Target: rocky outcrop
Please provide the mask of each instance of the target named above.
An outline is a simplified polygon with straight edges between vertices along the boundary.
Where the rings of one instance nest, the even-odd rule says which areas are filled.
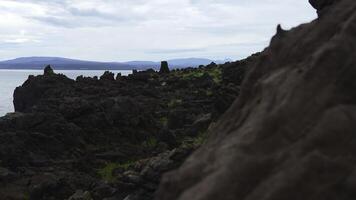
[[[301,200],[339,199],[350,200],[356,198],[355,188],[356,178],[356,124],[356,42],[355,38],[356,28],[356,0],[340,0],[330,6],[330,1],[320,1],[312,2],[314,7],[323,10],[323,16],[317,20],[274,36],[269,46],[249,68],[248,74],[242,86],[241,95],[220,119],[218,124],[211,130],[207,143],[189,157],[180,168],[165,175],[162,181],[157,196],[157,200],[213,200],[234,200],[273,200],[280,199]]]
[[[104,80],[113,81],[115,80],[114,73],[107,71],[103,72],[105,73],[100,77],[100,80]]]
[[[331,6],[333,4],[339,1],[337,0],[309,0],[309,3],[317,10],[319,17],[322,13],[323,9],[324,9]]]
[[[161,65],[159,72],[162,73],[169,73],[170,71],[168,66],[168,62],[167,61],[163,61],[162,60]]]
[[[14,101],[16,112],[0,118],[0,199],[61,200],[65,199],[120,200],[152,200],[155,195],[158,200],[203,200],[217,199],[221,200],[240,199],[256,200],[295,199],[355,199],[356,143],[355,131],[356,109],[356,69],[356,44],[354,37],[356,30],[356,3],[352,0],[326,1],[311,0],[312,5],[317,8],[320,17],[316,20],[288,31],[279,26],[267,49],[244,60],[218,65],[214,63],[195,69],[173,70],[160,73],[153,70],[135,71],[127,77],[107,72],[99,78],[79,77],[74,81],[63,75],[54,73],[48,65],[43,75],[30,76],[26,82],[15,90]]]
[[[162,174],[179,166],[191,152],[204,142],[207,128],[228,108],[239,93],[239,85],[226,76],[226,70],[233,71],[243,76],[245,66],[234,63],[223,65],[206,66],[199,69],[190,68],[183,70],[173,70],[168,73],[159,73],[153,70],[137,71],[128,76],[115,75],[107,71],[99,78],[94,78],[79,76],[76,80],[72,80],[63,75],[54,73],[50,66],[46,67],[43,75],[29,77],[23,85],[17,88],[14,93],[14,103],[16,112],[0,118],[0,199],[25,199],[38,200],[88,199],[99,200],[106,199],[152,199]]]
[[[45,67],[44,70],[44,75],[48,75],[46,76],[50,75],[53,75],[54,73],[54,72],[50,65],[49,65]]]

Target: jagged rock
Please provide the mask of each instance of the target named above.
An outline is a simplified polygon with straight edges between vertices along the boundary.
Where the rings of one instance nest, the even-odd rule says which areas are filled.
[[[122,76],[122,74],[121,73],[117,73],[116,80],[120,80]]]
[[[28,112],[32,109],[34,105],[39,103],[39,100],[47,95],[53,95],[51,94],[47,94],[48,91],[53,91],[52,94],[58,92],[63,88],[65,88],[74,83],[74,80],[69,79],[63,75],[59,74],[53,74],[49,76],[48,75],[38,76],[35,78],[31,78],[26,81],[21,87],[17,87],[14,92],[14,97],[13,104],[14,102],[15,111],[20,112]],[[60,94],[63,95],[65,94]]]
[[[309,3],[317,10],[318,14],[319,15],[320,15],[323,9],[327,7],[332,5],[332,4],[337,2],[337,0],[309,0]]]
[[[137,185],[138,185],[142,182],[141,178],[137,172],[133,171],[125,171],[123,174],[123,178],[122,178],[125,182],[130,183]]]
[[[16,173],[13,172],[5,168],[0,167],[0,181],[4,181],[5,182],[10,180],[16,177],[17,176]]]
[[[350,200],[356,198],[355,186],[356,156],[356,78],[356,42],[355,38],[356,28],[356,0],[341,0],[328,8],[321,18],[285,32],[283,37],[275,37],[268,48],[258,56],[257,62],[250,66],[239,97],[210,132],[208,141],[198,150],[177,170],[170,172],[163,177],[156,200],[234,200],[274,200],[278,199],[301,200],[339,199]]]
[[[63,191],[58,192],[58,190],[62,187],[59,179],[52,174],[46,173],[48,174],[44,174],[32,176],[29,182],[29,197],[31,200],[34,199],[48,199],[52,198],[56,196],[62,196]],[[65,193],[67,192],[66,190]]]
[[[276,36],[282,37],[286,31],[284,30],[280,24],[279,25],[278,23],[277,28]]]
[[[117,191],[116,189],[106,184],[101,183],[93,189],[91,194],[94,199],[102,199],[112,197]]]
[[[149,81],[153,76],[153,75],[155,72],[154,70],[150,69],[147,70],[138,72],[137,72],[131,75],[129,75],[130,80],[140,81],[145,82]]]
[[[78,190],[67,200],[93,200],[91,196],[90,192],[86,191]]]
[[[241,85],[248,67],[249,66],[253,65],[258,59],[259,53],[256,53],[243,60],[238,61],[233,63],[228,63],[222,66],[222,77],[223,77],[222,81],[226,83],[232,83],[236,85]]]
[[[100,80],[105,80],[114,81],[115,80],[114,73],[107,71],[103,72],[105,73],[100,77]]]
[[[168,66],[168,62],[167,61],[163,61],[162,60],[161,65],[159,72],[165,74],[165,73],[169,73],[170,71]]]
[[[168,120],[168,127],[171,129],[176,129],[183,126],[183,125],[187,123],[187,114],[186,116],[187,110],[183,109],[174,109],[169,113]]]
[[[122,199],[130,194],[148,199],[152,199],[162,173],[177,167],[196,146],[177,155],[177,159],[160,157],[155,162],[143,162],[139,169],[125,168],[126,164],[139,160],[150,160],[164,152],[180,147],[187,137],[191,138],[199,132],[204,132],[205,125],[200,127],[202,129],[191,134],[196,119],[206,113],[212,113],[215,121],[225,110],[216,113],[214,100],[216,95],[223,99],[238,95],[237,90],[221,90],[226,87],[233,88],[238,87],[221,73],[224,65],[206,67],[175,70],[167,74],[158,73],[153,70],[137,71],[129,76],[122,76],[114,82],[113,73],[107,72],[100,79],[80,76],[75,81],[60,74],[30,76],[28,80],[14,91],[14,104],[16,112],[0,118],[0,162],[2,167],[16,174],[16,176],[0,176],[0,196],[9,199],[22,199],[27,194],[37,200],[58,199],[68,199],[77,190],[89,191],[94,199],[111,198]],[[230,72],[238,72],[237,63],[231,63]],[[140,173],[148,165],[152,167],[143,174]],[[110,187],[100,187],[102,182],[110,184]],[[165,166],[165,160],[169,160],[169,165]],[[231,104],[233,100],[228,100],[226,104]],[[111,187],[117,190],[112,194]],[[126,171],[135,171],[127,175]]]
[[[212,114],[210,113],[199,116],[199,117],[195,120],[192,126],[192,135],[198,135],[202,130],[206,130],[212,121]]]
[[[47,65],[44,69],[44,75],[47,76],[55,74],[54,73],[54,72],[50,65]]]
[[[125,199],[129,199],[146,200],[152,199],[155,191],[159,183],[161,176],[163,173],[178,167],[188,155],[192,152],[193,148],[182,147],[175,149],[167,151],[149,159],[142,162],[138,162],[139,167],[136,166],[136,171],[131,171],[129,170],[123,173],[123,176],[121,176],[120,180],[137,186],[135,190],[131,192],[127,195]]]
[[[211,62],[208,66],[207,64],[207,68],[213,68],[218,66],[215,62]]]

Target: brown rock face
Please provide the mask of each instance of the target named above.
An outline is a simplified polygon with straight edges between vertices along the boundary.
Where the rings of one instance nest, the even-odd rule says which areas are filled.
[[[309,0],[309,3],[317,10],[319,17],[320,15],[321,14],[323,9],[329,6],[330,6],[335,3],[339,1],[337,0]]]
[[[301,200],[356,199],[356,74],[356,0],[341,0],[331,6],[322,18],[275,36],[270,45],[260,56],[259,60],[252,65],[242,87],[241,96],[223,116],[218,124],[212,129],[208,142],[191,156],[180,169],[166,174],[161,183],[157,196],[157,200]]]
[[[320,10],[325,7],[332,4],[333,3],[337,1],[334,0],[309,0],[309,2],[315,9]]]

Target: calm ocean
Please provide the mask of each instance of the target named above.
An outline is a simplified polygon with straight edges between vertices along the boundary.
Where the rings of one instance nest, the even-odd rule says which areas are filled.
[[[44,72],[41,70],[6,70],[0,69],[0,116],[2,116],[9,112],[14,112],[13,101],[13,93],[16,87],[20,86],[27,79],[29,75],[38,75]],[[78,76],[82,75],[87,77],[100,76],[105,72],[101,70],[55,70],[56,73],[60,73],[64,74],[68,77],[74,79]],[[114,74],[120,73],[123,75],[127,75],[131,73],[131,70],[113,70]]]

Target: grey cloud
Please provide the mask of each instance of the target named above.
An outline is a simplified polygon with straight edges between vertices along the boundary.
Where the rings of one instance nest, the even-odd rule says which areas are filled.
[[[264,30],[269,30],[274,28],[267,24],[260,24],[256,23],[258,24],[238,24],[227,26],[223,24],[217,25],[207,25],[201,26],[203,25],[191,26],[187,26],[186,28],[191,30],[214,35],[237,35],[254,33],[255,34],[262,34],[266,31]]]
[[[146,52],[146,53],[151,54],[174,54],[179,53],[196,52],[202,52],[206,50],[205,48],[184,48],[180,49],[155,49],[147,51]]]
[[[111,14],[102,12],[96,9],[80,9],[72,7],[67,8],[67,9],[70,14],[75,17],[77,16],[81,17],[96,18],[103,20],[114,22],[128,22],[137,20],[142,19],[137,16],[127,16]]]
[[[18,48],[18,51],[5,52],[1,56],[8,55],[14,57],[18,54],[48,54],[101,60],[134,59],[144,59],[159,60],[162,54],[168,57],[184,56],[207,57],[245,56],[259,50],[266,46],[270,37],[275,33],[275,28],[278,23],[282,23],[283,27],[289,28],[303,22],[309,21],[315,17],[315,11],[305,2],[290,0],[198,0],[169,1],[165,0],[0,0],[0,13],[14,15],[14,22],[6,22],[3,18],[3,24],[1,32],[12,35],[19,35],[20,31],[25,31],[27,36],[40,40],[41,42],[28,44],[0,43],[0,48]],[[1,3],[12,1],[21,4],[7,5]],[[9,8],[9,10],[3,10],[2,6]]]
[[[231,5],[250,5],[250,6],[258,4],[258,5],[267,4],[275,3],[277,1],[271,0],[263,0],[265,1],[257,0],[191,0],[189,1],[193,4],[222,4]],[[287,1],[293,2],[295,0],[284,0]]]
[[[14,42],[0,42],[0,49],[4,50],[5,49],[15,49],[21,46],[23,46],[23,44]]]
[[[268,43],[268,41],[261,41],[257,42],[249,42],[233,43],[225,44],[213,45],[209,46],[210,48],[217,47],[247,47],[262,46]]]
[[[25,2],[39,3],[43,5],[48,10],[46,16],[25,16],[25,17],[44,23],[54,26],[69,28],[87,27],[91,27],[116,26],[119,24],[126,24],[138,22],[144,20],[144,17],[143,17],[129,13],[126,15],[122,13],[110,13],[104,12],[96,8],[79,8],[75,7],[68,1],[47,1],[41,0],[37,1],[33,0],[21,0]],[[103,1],[103,5],[109,2],[107,1]]]
[[[103,15],[99,18],[96,16],[92,16],[84,17],[80,16],[76,17],[70,16],[61,17],[51,16],[47,16],[45,17],[29,17],[29,20],[30,19],[56,27],[71,28],[92,27],[107,27],[114,26],[118,25],[112,22],[116,22],[129,23],[130,19],[126,20],[123,18],[113,18],[107,17],[109,18],[102,19]]]
[[[114,16],[109,14],[103,13],[95,9],[89,9],[81,10],[77,8],[70,7],[69,9],[68,7],[68,11],[73,15],[78,16],[91,17],[95,16],[105,18],[113,17]]]
[[[67,5],[67,1],[65,0],[16,0],[19,2],[29,3],[40,4],[52,4],[63,5]]]
[[[70,28],[75,28],[83,25],[74,21],[70,21],[66,19],[55,17],[29,17],[32,19],[49,25],[61,27]]]

